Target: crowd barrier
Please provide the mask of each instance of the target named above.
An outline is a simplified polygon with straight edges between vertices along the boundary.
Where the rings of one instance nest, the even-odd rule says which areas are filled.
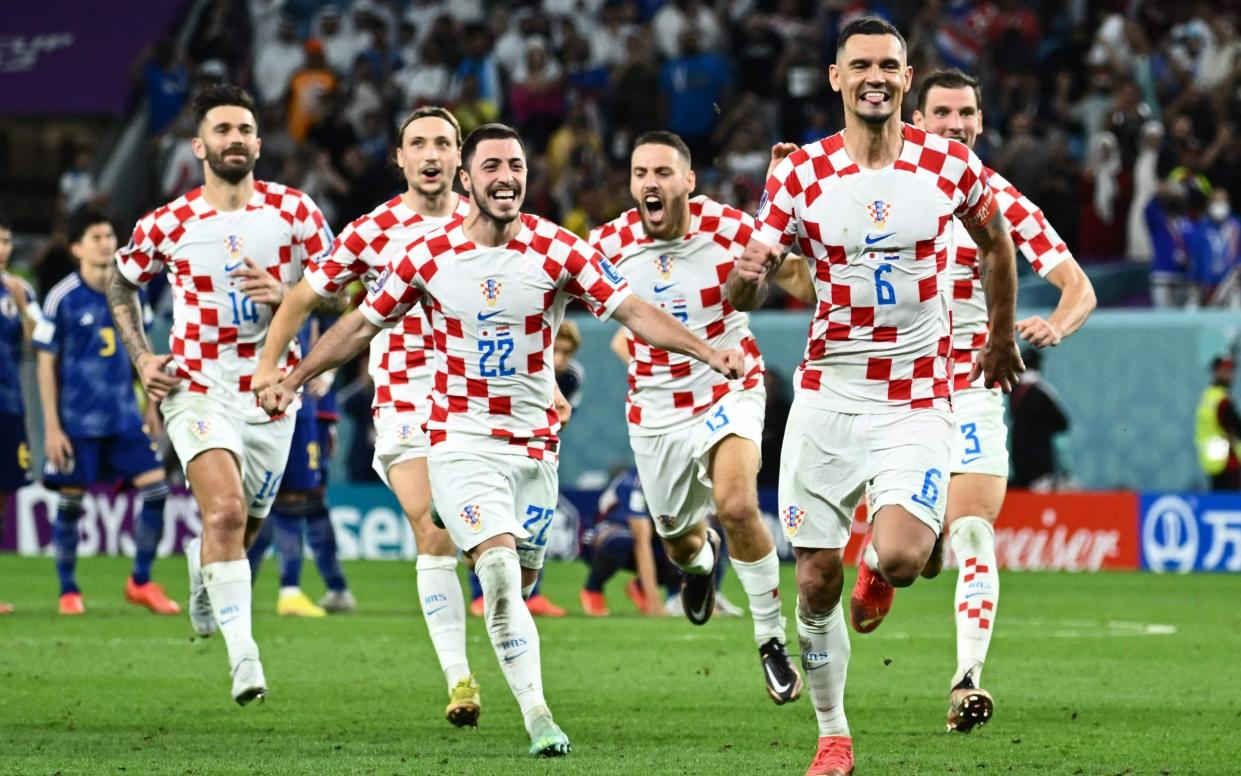
[[[1042,494],[1010,491],[997,526],[997,559],[1002,569],[1076,572],[1143,569],[1158,572],[1241,571],[1241,493],[1226,494],[1091,492]],[[346,485],[329,488],[329,502],[343,559],[414,559],[416,552],[413,534],[391,493],[379,485]],[[133,555],[132,526],[137,507],[133,493],[96,488],[84,501],[79,555]],[[18,491],[5,507],[0,550],[25,555],[50,555],[56,495],[36,484]],[[556,558],[576,558],[578,530],[597,514],[598,490],[566,490],[562,495],[556,520],[549,534],[549,556]],[[194,499],[183,489],[174,489],[167,503],[165,533],[159,549],[162,555],[180,552],[185,542],[202,529]],[[790,562],[793,553],[780,525],[775,490],[762,490],[759,502],[782,559]],[[856,563],[866,529],[864,508],[859,508],[845,555],[847,563]],[[946,563],[954,565],[950,551]]]

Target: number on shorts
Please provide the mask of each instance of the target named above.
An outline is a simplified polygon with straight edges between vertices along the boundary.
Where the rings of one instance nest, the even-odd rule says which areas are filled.
[[[255,302],[244,294],[240,294],[230,291],[229,294],[232,307],[233,319],[232,323],[235,327],[241,325],[242,321],[255,322],[259,321],[259,313]]]
[[[547,539],[547,532],[551,524],[554,511],[554,507],[543,508],[533,505],[529,505],[525,513],[530,516],[523,524],[523,528],[527,530],[532,536],[531,540],[534,545],[541,547],[545,546]]]
[[[884,263],[874,270],[874,277],[876,289],[877,305],[891,305],[896,303],[895,294],[895,290],[891,283],[883,279],[883,275],[892,272],[893,268],[892,263]]]
[[[965,456],[975,455],[981,453],[981,442],[977,434],[977,424],[972,422],[961,425],[960,429],[969,446],[964,451]]]
[[[268,469],[264,474],[263,482],[259,490],[256,494],[252,502],[252,506],[258,506],[264,501],[274,497],[278,489],[284,473],[275,474]]]
[[[939,483],[942,478],[942,473],[937,469],[933,468],[927,470],[922,488],[921,494],[912,496],[913,501],[929,508],[934,508],[938,500],[940,493]]]
[[[714,412],[709,415],[705,421],[709,431],[714,432],[724,427],[729,423],[729,419],[725,413],[723,406],[718,406]]]
[[[516,373],[516,369],[508,367],[507,360],[514,350],[514,340],[510,337],[501,337],[494,339],[478,339],[478,348],[480,352],[479,373],[481,377],[493,377],[510,376]],[[488,361],[494,355],[498,355],[497,366],[489,366]]]

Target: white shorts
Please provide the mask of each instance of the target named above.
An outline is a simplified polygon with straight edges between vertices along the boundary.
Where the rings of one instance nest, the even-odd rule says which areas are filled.
[[[382,410],[374,421],[376,435],[372,465],[384,484],[390,487],[388,476],[388,470],[397,464],[412,459],[427,458],[429,451],[429,439],[422,427],[426,419],[426,413],[418,412],[401,412],[390,410]]]
[[[812,408],[795,401],[788,417],[782,449],[779,483],[780,522],[793,547],[817,548],[844,548],[849,538],[853,516],[863,493],[867,493],[872,516],[883,506],[897,505],[906,509],[938,535],[943,523],[950,456],[952,425],[948,411],[930,409],[888,414],[851,415]]]
[[[759,388],[726,394],[693,425],[659,436],[631,436],[630,440],[648,508],[660,537],[673,538],[686,533],[713,511],[714,505],[710,468],[710,455],[713,448],[726,437],[733,435],[750,440],[761,450],[765,405],[765,390]]]
[[[510,533],[517,539],[517,550],[522,568],[541,569],[548,537],[558,498],[558,473],[554,463],[522,456],[454,451],[430,456],[428,462],[433,504],[455,544],[467,552],[488,539]]]
[[[271,509],[287,464],[296,420],[291,413],[264,423],[249,423],[241,419],[233,409],[209,397],[178,390],[162,402],[161,409],[168,436],[185,472],[192,459],[212,449],[225,449],[233,454],[241,471],[244,496],[249,517],[264,519]]]
[[[995,389],[971,388],[953,393],[953,418],[955,430],[953,440],[951,474],[963,473],[991,475],[1007,478],[1009,473],[1009,456],[1007,448],[1007,429],[1004,422],[1005,410],[1001,391]]]

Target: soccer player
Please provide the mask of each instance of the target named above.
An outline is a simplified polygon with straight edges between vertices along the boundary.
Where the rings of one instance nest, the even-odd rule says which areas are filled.
[[[987,305],[980,273],[978,249],[966,229],[954,229],[949,259],[952,298],[953,374],[953,421],[955,428],[947,496],[945,531],[959,564],[954,603],[957,638],[957,667],[951,681],[948,729],[965,732],[991,719],[994,700],[981,686],[981,675],[997,615],[999,583],[993,528],[1005,496],[1009,466],[1002,394],[971,377],[988,333]],[[1035,348],[1055,346],[1082,326],[1096,304],[1091,283],[1042,212],[1008,181],[988,168],[989,183],[1014,243],[1034,271],[1061,291],[1059,303],[1048,319],[1033,316],[1016,322],[1017,334]],[[935,70],[924,78],[913,120],[918,127],[972,147],[983,126],[979,81],[957,70]],[[922,575],[932,577],[940,571],[942,552],[935,552]]]
[[[6,509],[11,494],[30,482],[30,455],[26,435],[20,377],[23,344],[30,339],[40,316],[34,290],[26,281],[6,271],[13,249],[12,227],[6,216],[0,213],[0,515]],[[0,614],[12,613],[11,605],[0,601]]]
[[[456,726],[475,725],[481,711],[479,687],[470,670],[466,652],[465,603],[456,571],[456,550],[447,531],[434,525],[430,515],[431,489],[427,473],[428,438],[422,428],[430,410],[432,333],[420,308],[416,306],[397,326],[371,341],[369,366],[375,389],[372,413],[377,428],[373,468],[395,494],[413,529],[417,548],[417,585],[423,615],[450,694],[445,717]],[[443,107],[425,106],[409,114],[400,124],[395,161],[406,179],[406,190],[348,225],[339,236],[330,255],[312,267],[287,298],[273,320],[267,341],[277,349],[294,337],[303,322],[324,298],[334,297],[357,278],[372,286],[387,266],[406,246],[430,231],[467,215],[468,203],[451,189],[460,164],[461,133],[455,116]],[[253,388],[260,392],[280,379],[275,350],[261,361]]]
[[[53,531],[60,588],[59,610],[62,615],[80,615],[86,611],[75,576],[80,521],[87,486],[122,478],[136,489],[141,505],[134,527],[136,550],[133,568],[125,587],[125,599],[159,614],[176,615],[182,610],[150,576],[164,528],[167,487],[162,459],[149,433],[154,430],[139,411],[125,346],[119,341],[105,294],[117,240],[113,226],[105,215],[88,207],[71,214],[68,224],[69,250],[78,263],[78,270],[54,285],[45,298],[43,316],[34,332],[38,382],[44,418],[45,460],[44,482],[60,496]],[[150,323],[151,311],[143,304],[144,323]]]
[[[635,294],[669,313],[716,348],[737,347],[746,354],[746,369],[740,380],[728,381],[705,365],[660,349],[625,331],[629,378],[628,413],[629,434],[648,507],[670,558],[684,573],[681,597],[686,618],[697,626],[706,623],[713,612],[720,541],[705,519],[714,510],[726,534],[732,563],[748,599],[768,695],[779,705],[797,699],[803,684],[785,649],[785,624],[779,594],[779,564],[773,541],[758,512],[757,483],[765,405],[762,358],[745,314],[736,310],[725,297],[725,280],[755,231],[752,217],[705,197],[689,198],[696,184],[688,145],[675,133],[654,130],[638,137],[631,155],[630,193],[638,205],[590,233],[590,244],[624,272]],[[789,261],[780,271],[789,275],[805,262]],[[804,293],[814,298],[807,275]]]
[[[384,327],[399,324],[419,300],[429,312],[433,331],[435,371],[430,398],[428,466],[433,499],[454,542],[471,557],[484,590],[486,628],[502,670],[523,714],[533,756],[557,756],[569,753],[569,739],[554,722],[543,696],[538,632],[522,599],[537,578],[557,497],[558,415],[553,406],[552,342],[569,298],[577,298],[599,319],[616,318],[653,344],[703,360],[732,378],[741,373],[742,353],[712,349],[663,312],[633,297],[623,278],[583,240],[548,220],[521,213],[527,172],[525,150],[515,129],[490,123],[472,132],[462,146],[460,181],[470,196],[470,214],[424,235],[394,259],[358,310],[346,316],[322,337],[305,361],[261,397],[270,412],[282,411],[304,380],[350,356]]]
[[[245,548],[270,510],[288,457],[294,421],[291,413],[272,418],[259,407],[249,388],[273,312],[306,264],[319,259],[333,241],[320,210],[306,194],[276,183],[254,180],[253,168],[261,146],[251,97],[237,86],[222,84],[206,88],[193,99],[196,133],[191,142],[196,157],[202,160],[205,184],[141,218],[128,245],[119,251],[108,288],[109,303],[123,343],[151,400],[160,401],[167,431],[203,517],[203,536],[186,545],[191,595],[189,613],[195,632],[204,637],[219,629],[225,639],[233,682],[232,696],[242,706],[268,693],[251,623],[251,584]],[[167,270],[175,298],[169,355],[154,355],[142,330],[137,289]],[[296,349],[285,347],[278,355],[286,362],[296,360]]]
[[[843,96],[845,130],[790,153],[768,179],[755,235],[728,283],[729,297],[739,309],[752,309],[766,293],[765,276],[794,241],[811,260],[819,300],[810,326],[806,354],[796,373],[796,394],[783,443],[780,479],[780,517],[796,553],[799,598],[797,623],[806,682],[817,713],[820,739],[808,774],[848,774],[853,768],[852,740],[842,703],[850,646],[840,603],[843,582],[842,549],[848,540],[853,512],[865,489],[869,496],[873,539],[858,567],[862,582],[850,605],[855,628],[870,629],[890,604],[892,587],[911,585],[925,565],[942,525],[951,444],[948,250],[955,216],[978,244],[991,331],[977,358],[986,383],[1009,390],[1022,368],[1012,332],[1016,289],[1014,250],[980,161],[966,146],[900,122],[900,106],[912,80],[903,37],[892,24],[864,16],[842,27],[829,77],[832,88]]]

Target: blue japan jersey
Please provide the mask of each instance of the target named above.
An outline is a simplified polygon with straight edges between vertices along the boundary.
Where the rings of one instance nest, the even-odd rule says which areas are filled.
[[[631,467],[611,481],[599,498],[599,510],[596,525],[609,522],[628,528],[630,519],[648,519],[649,514],[636,467]]]
[[[0,413],[19,416],[25,414],[21,391],[20,379],[23,333],[23,319],[16,302],[4,284],[0,282]],[[25,281],[21,281],[29,303],[35,302],[35,292]]]
[[[42,319],[34,333],[34,348],[56,355],[59,384],[59,417],[65,433],[71,437],[106,437],[120,434],[143,425],[135,394],[129,357],[117,333],[105,295],[89,287],[75,272],[53,287],[45,299]],[[143,296],[144,323],[151,324],[151,314]]]

